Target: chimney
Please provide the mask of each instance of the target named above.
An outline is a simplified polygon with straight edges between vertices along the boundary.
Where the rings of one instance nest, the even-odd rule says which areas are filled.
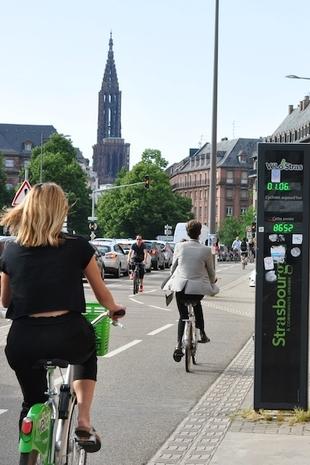
[[[303,104],[304,111],[306,109],[310,102],[309,96],[308,95],[304,97],[304,106]]]
[[[301,112],[303,109],[303,101],[300,101],[300,103],[299,108]]]
[[[290,115],[294,110],[293,105],[289,105],[288,108],[288,114]]]

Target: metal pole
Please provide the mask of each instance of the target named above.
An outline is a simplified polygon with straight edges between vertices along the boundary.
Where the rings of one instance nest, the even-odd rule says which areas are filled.
[[[210,157],[210,176],[209,199],[209,234],[215,234],[216,230],[216,183],[216,164],[217,142],[217,99],[218,77],[218,33],[219,11],[219,0],[215,0],[215,28],[214,51],[214,58],[213,81],[213,101],[212,124],[211,156]]]
[[[40,162],[40,183],[42,183],[43,171],[43,153],[42,149],[43,139],[43,135],[41,132],[41,145]]]

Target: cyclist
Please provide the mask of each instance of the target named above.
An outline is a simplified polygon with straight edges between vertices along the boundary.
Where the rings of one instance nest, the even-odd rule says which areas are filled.
[[[240,258],[240,253],[241,239],[240,241],[239,236],[237,236],[233,242],[232,245],[232,249],[234,258]]]
[[[128,255],[128,262],[131,270],[133,271],[137,263],[139,265],[140,287],[140,292],[142,292],[144,288],[143,285],[143,281],[145,272],[144,265],[146,261],[148,252],[144,243],[141,235],[136,235],[136,242],[132,245]]]
[[[102,280],[96,262],[93,249],[86,239],[60,232],[68,212],[68,202],[65,194],[58,184],[48,182],[34,185],[22,203],[4,213],[1,219],[0,224],[7,226],[12,233],[16,235],[16,241],[8,243],[3,252],[1,259],[1,299],[4,307],[8,307],[7,317],[13,320],[8,334],[5,352],[9,364],[15,372],[23,394],[23,400],[20,424],[31,406],[36,403],[45,402],[47,386],[45,369],[35,366],[40,359],[58,358],[63,359],[74,365],[74,377],[73,386],[76,393],[78,405],[78,425],[76,431],[77,439],[87,452],[95,452],[101,448],[100,438],[92,426],[90,419],[90,410],[95,387],[97,371],[97,364],[94,329],[81,314],[85,311],[85,299],[82,278],[82,272],[86,276],[98,301],[110,311],[111,316],[123,307],[115,302],[112,295]]]
[[[241,259],[244,264],[248,263],[247,262],[248,252],[248,244],[246,238],[243,238],[242,242],[241,240],[240,249]]]
[[[210,341],[204,330],[204,321],[202,307],[200,302],[204,295],[209,294],[211,285],[217,281],[215,273],[211,248],[200,243],[198,239],[201,233],[202,224],[196,220],[192,220],[187,223],[186,230],[190,239],[184,242],[178,243],[175,248],[171,270],[172,275],[163,288],[165,290],[175,291],[176,299],[180,317],[179,318],[177,336],[177,345],[173,354],[174,361],[180,361],[183,355],[182,346],[182,340],[185,324],[184,319],[188,319],[188,311],[187,307],[184,303],[185,298],[197,301],[196,305],[193,305],[197,327],[200,331],[200,338],[199,342],[206,343]]]

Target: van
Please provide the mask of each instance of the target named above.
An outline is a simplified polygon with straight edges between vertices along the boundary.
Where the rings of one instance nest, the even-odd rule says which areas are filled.
[[[174,233],[174,241],[172,242],[176,243],[181,241],[184,239],[188,240],[189,236],[187,235],[186,228],[187,223],[186,222],[184,223],[177,223]],[[206,244],[205,243],[208,238],[209,233],[209,229],[206,225],[202,225],[201,234],[199,238],[199,240],[202,244]]]

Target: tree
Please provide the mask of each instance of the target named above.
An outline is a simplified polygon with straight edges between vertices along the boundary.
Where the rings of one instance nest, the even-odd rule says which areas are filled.
[[[4,207],[10,206],[14,195],[14,190],[7,187],[7,176],[4,167],[4,158],[1,152],[0,153],[0,210]]]
[[[244,214],[238,217],[227,217],[222,224],[219,230],[219,237],[221,242],[229,247],[237,235],[241,238],[246,237],[247,227],[251,226],[252,223],[255,219],[255,211],[253,207],[249,207]]]
[[[108,191],[99,198],[97,211],[98,221],[102,234],[111,237],[134,237],[138,232],[147,238],[153,238],[157,235],[163,234],[165,223],[174,227],[176,223],[186,221],[192,217],[191,210],[191,200],[173,192],[169,180],[169,176],[164,170],[168,163],[161,155],[160,150],[147,149],[142,154],[141,161],[134,166],[130,172],[124,170],[120,172],[116,182],[117,187],[141,182],[141,185],[122,187]],[[149,176],[149,189],[145,189],[144,182],[145,176]]]
[[[76,160],[76,153],[71,141],[67,139],[62,135],[55,133],[49,139],[42,147],[36,147],[33,151],[29,168],[29,180],[31,184],[39,183],[42,177],[43,182],[51,181],[60,185],[66,193],[69,201],[70,208],[67,222],[69,231],[74,231],[80,234],[88,234],[88,217],[91,208],[90,195],[90,190],[87,186],[87,178],[85,173]]]

